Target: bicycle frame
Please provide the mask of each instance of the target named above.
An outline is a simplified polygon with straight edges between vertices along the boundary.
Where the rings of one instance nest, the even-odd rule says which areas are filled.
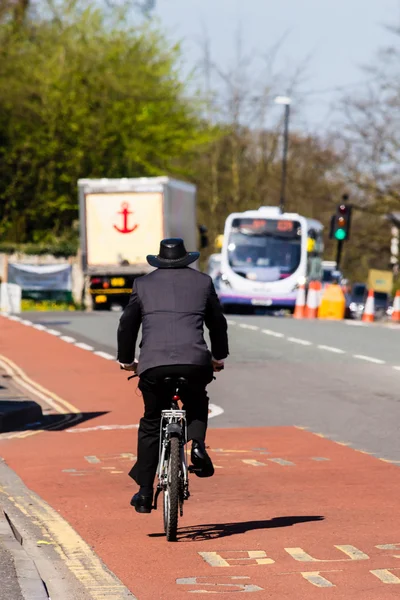
[[[189,499],[189,483],[187,459],[187,449],[185,448],[187,441],[187,430],[186,411],[179,408],[177,402],[173,400],[171,403],[171,409],[163,410],[161,414],[160,437],[159,461],[157,469],[158,483],[154,501],[154,508],[157,508],[157,499],[160,493],[167,488],[168,478],[168,450],[171,437],[178,437],[180,441],[180,460],[182,469],[183,489],[183,494],[182,501]],[[179,394],[177,389],[176,394]]]

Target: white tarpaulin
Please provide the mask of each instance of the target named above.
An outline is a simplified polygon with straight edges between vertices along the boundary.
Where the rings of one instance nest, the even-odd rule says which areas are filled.
[[[8,279],[9,283],[14,283],[18,285],[24,290],[49,291],[71,291],[72,287],[72,266],[68,264],[36,265],[32,265],[16,263],[9,263],[8,268]]]
[[[2,283],[0,286],[0,309],[2,312],[13,313],[21,313],[21,297],[22,291],[20,286],[15,284],[9,283]]]

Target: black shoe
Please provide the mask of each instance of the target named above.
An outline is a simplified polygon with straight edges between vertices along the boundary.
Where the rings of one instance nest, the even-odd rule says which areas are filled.
[[[141,513],[150,513],[152,509],[153,501],[153,495],[149,496],[150,495],[142,495],[139,490],[132,498],[130,504],[135,508],[136,512]]]
[[[191,455],[191,460],[193,464],[193,468],[189,470],[194,473],[199,477],[209,477],[213,476],[214,472],[214,467],[212,462],[206,450],[205,443],[201,440],[193,440],[192,444]]]

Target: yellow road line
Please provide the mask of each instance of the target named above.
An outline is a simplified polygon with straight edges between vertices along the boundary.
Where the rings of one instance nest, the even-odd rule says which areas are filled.
[[[80,409],[57,395],[33,380],[16,364],[5,356],[0,355],[0,368],[3,368],[10,377],[12,377],[14,382],[35,395],[59,414],[63,415],[71,413],[77,415],[71,419],[71,425],[75,422],[81,413]],[[7,436],[7,440],[16,438],[23,439],[40,433],[44,430],[51,430],[59,426],[57,425],[49,425],[40,430],[18,432]]]
[[[126,587],[105,567],[99,558],[87,544],[60,514],[38,496],[29,490],[15,497],[8,494],[7,486],[0,487],[0,493],[5,495],[14,506],[18,510],[40,528],[41,538],[37,541],[38,545],[47,545],[53,547],[67,568],[75,577],[85,589],[92,600],[121,600],[127,598],[135,600],[135,596],[130,594]]]
[[[20,381],[29,391],[33,391],[47,403],[63,415],[67,411],[71,413],[78,413],[82,412],[78,408],[42,386],[28,377],[26,373],[17,365],[12,361],[0,354],[0,366],[6,369],[8,373],[15,377],[15,373],[22,382]],[[57,406],[57,404],[62,406],[64,410],[61,412],[60,406]],[[9,369],[14,372],[14,373],[10,373]],[[42,393],[46,397],[41,396]]]

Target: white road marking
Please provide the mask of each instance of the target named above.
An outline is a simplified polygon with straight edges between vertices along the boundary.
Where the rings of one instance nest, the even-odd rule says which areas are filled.
[[[345,351],[341,349],[334,347],[323,345],[318,345],[318,347],[319,349],[335,353],[340,354],[345,354]]]
[[[346,320],[343,322],[347,325],[352,326],[364,327],[369,325],[369,323],[364,322],[360,321]]]
[[[239,328],[240,327],[244,329],[253,330],[259,330],[259,327],[257,326],[246,324],[239,324]]]
[[[235,325],[237,324],[236,321],[230,320],[228,319],[227,321],[228,325]]]
[[[100,351],[95,351],[94,354],[105,359],[110,360],[116,360],[115,357],[108,353]]]
[[[31,321],[27,320],[21,320],[20,322],[25,325],[28,326],[33,326],[33,323]]]
[[[46,331],[47,329],[44,325],[38,324],[34,324],[33,327],[34,328],[40,331]]]
[[[4,316],[9,318],[10,320],[20,322],[22,319],[21,318],[14,315],[12,316],[5,314],[4,315]]]
[[[208,414],[208,418],[213,418],[218,416],[224,413],[224,409],[221,407],[217,405],[210,403],[209,406],[210,413]]]
[[[363,355],[353,355],[353,357],[358,359],[362,360],[376,364],[385,364],[385,361],[371,357]]]
[[[126,425],[101,425],[92,427],[84,428],[77,427],[69,429],[65,429],[67,433],[81,433],[95,431],[107,431],[121,429],[121,430],[134,429],[138,429],[139,424],[130,424]]]
[[[310,341],[297,338],[293,337],[289,337],[288,340],[290,342],[298,344],[305,346],[310,346],[313,344]]]
[[[75,343],[76,341],[76,339],[72,337],[68,336],[62,336],[61,335],[60,340],[64,341],[68,343]]]
[[[278,338],[283,338],[285,337],[284,334],[270,330],[266,329],[263,329],[262,332],[263,333],[267,335],[269,335]]]
[[[94,349],[93,347],[84,343],[75,343],[75,346],[84,350],[93,351]]]
[[[399,371],[400,371],[400,366],[393,366],[393,369]]]
[[[55,336],[61,336],[61,332],[58,331],[53,329],[48,329],[47,332],[52,335]]]

